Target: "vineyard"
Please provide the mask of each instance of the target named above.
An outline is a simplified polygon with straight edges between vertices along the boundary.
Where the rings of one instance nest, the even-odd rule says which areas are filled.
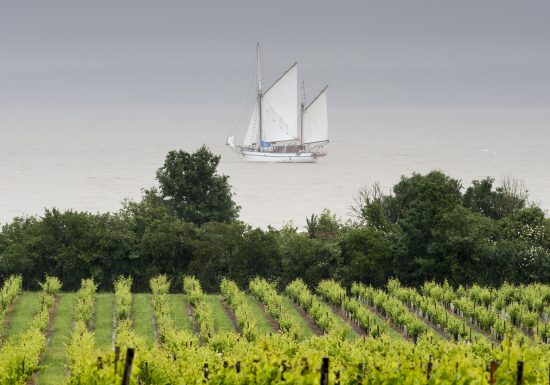
[[[550,384],[550,285],[537,284],[491,288],[474,285],[466,288],[428,282],[418,289],[403,286],[393,278],[382,289],[355,282],[349,290],[332,280],[321,281],[314,289],[297,279],[280,291],[275,284],[260,278],[252,279],[247,287],[240,287],[232,280],[222,279],[218,294],[206,294],[195,277],[184,277],[182,293],[170,293],[171,282],[165,275],[151,279],[149,293],[133,293],[131,277],[121,277],[114,282],[114,293],[98,293],[94,279],[83,280],[77,293],[62,292],[62,283],[56,277],[46,277],[39,292],[22,292],[22,277],[13,275],[4,281],[0,293],[0,384],[164,384],[336,384]]]

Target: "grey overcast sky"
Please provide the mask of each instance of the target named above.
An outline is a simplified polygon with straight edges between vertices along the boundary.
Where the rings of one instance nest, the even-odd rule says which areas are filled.
[[[254,62],[255,43],[260,40],[268,79],[272,79],[294,61],[298,61],[308,88],[312,92],[330,82],[332,105],[453,105],[482,106],[550,106],[550,0],[487,0],[319,1],[233,1],[51,0],[0,0],[0,106],[141,105],[235,105]]]

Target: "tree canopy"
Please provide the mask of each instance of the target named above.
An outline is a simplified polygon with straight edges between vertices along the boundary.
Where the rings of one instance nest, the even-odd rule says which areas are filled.
[[[402,177],[390,193],[385,194],[378,185],[363,190],[353,209],[358,219],[344,223],[328,210],[309,216],[303,232],[289,224],[280,229],[254,228],[237,220],[238,208],[233,201],[227,177],[216,173],[220,158],[202,146],[197,152],[171,151],[156,175],[161,187],[145,190],[139,201],[126,201],[118,213],[93,213],[47,209],[41,217],[16,218],[1,228],[0,235],[0,278],[15,273],[22,274],[27,288],[44,279],[45,274],[59,276],[67,290],[77,290],[82,278],[94,277],[102,290],[108,290],[117,275],[133,275],[135,290],[147,290],[149,279],[158,274],[169,274],[177,291],[183,275],[194,275],[201,280],[206,290],[215,291],[224,276],[244,286],[255,276],[267,278],[283,286],[300,276],[307,284],[316,285],[321,279],[334,278],[348,286],[354,281],[381,286],[393,276],[410,285],[418,285],[426,280],[447,281],[453,285],[477,283],[496,286],[506,281],[513,283],[550,282],[550,221],[539,207],[530,203],[525,188],[510,178],[495,187],[493,178],[474,181],[464,191],[461,182],[439,171]]]
[[[212,154],[206,146],[203,146],[193,153],[188,153],[182,150],[171,151],[167,154],[164,164],[157,172],[156,176],[160,186],[160,193],[163,201],[173,215],[182,220],[200,225],[213,221],[227,223],[237,219],[239,208],[233,201],[233,194],[226,175],[217,175],[217,168],[222,157]]]

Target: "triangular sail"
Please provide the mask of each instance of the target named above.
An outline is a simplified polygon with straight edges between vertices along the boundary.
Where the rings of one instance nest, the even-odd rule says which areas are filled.
[[[265,142],[276,142],[294,140],[298,139],[298,107],[297,64],[294,64],[285,74],[262,95],[261,111],[262,115],[262,119],[261,140]]]
[[[307,106],[303,113],[302,134],[303,135],[302,140],[305,144],[328,142],[328,124],[327,101],[327,97],[326,93],[327,87],[325,87],[313,102]]]
[[[258,143],[258,138],[259,116],[259,108],[258,101],[256,101],[253,113],[247,130],[243,142],[243,146],[247,147],[248,146],[252,146]]]

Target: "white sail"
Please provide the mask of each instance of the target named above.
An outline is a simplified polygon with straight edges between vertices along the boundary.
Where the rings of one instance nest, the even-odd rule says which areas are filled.
[[[247,130],[243,142],[244,147],[255,145],[258,141],[259,114],[258,102],[256,102],[252,116]]]
[[[306,108],[303,113],[302,140],[305,144],[313,143],[328,142],[328,124],[327,101],[327,96],[326,94],[327,86],[321,92]]]
[[[261,106],[262,110],[262,115],[261,140],[265,142],[276,142],[294,140],[298,139],[298,109],[297,64],[294,64],[286,73],[263,94]]]

